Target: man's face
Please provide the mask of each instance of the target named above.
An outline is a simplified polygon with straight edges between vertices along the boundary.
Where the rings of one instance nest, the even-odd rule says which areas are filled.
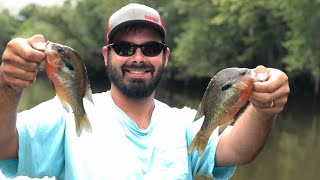
[[[153,94],[155,89],[159,82],[162,74],[166,66],[169,53],[169,49],[168,48],[165,55],[162,51],[159,55],[153,57],[147,56],[142,53],[140,48],[137,48],[135,53],[131,56],[121,56],[115,53],[114,49],[108,50],[106,47],[103,53],[104,53],[108,76],[111,82],[111,90],[116,90],[128,97],[135,99],[139,99],[146,98]],[[116,35],[113,42],[121,41],[125,41],[130,42],[136,44],[140,44],[151,41],[161,42],[161,39],[159,33],[150,28],[145,28],[135,31]]]

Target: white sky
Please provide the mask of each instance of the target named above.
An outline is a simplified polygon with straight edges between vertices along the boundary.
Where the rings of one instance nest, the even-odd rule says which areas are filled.
[[[29,4],[34,3],[40,5],[44,5],[48,6],[53,5],[58,5],[63,4],[64,0],[0,0],[0,8],[5,8],[9,9],[12,14],[15,15],[25,6]]]

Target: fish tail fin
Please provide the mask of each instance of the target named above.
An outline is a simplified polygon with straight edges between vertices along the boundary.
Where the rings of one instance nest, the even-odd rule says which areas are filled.
[[[76,117],[76,122],[75,120],[76,128],[76,133],[78,137],[80,136],[83,130],[85,130],[87,132],[92,133],[92,128],[89,120],[86,114],[84,113],[83,115]]]
[[[193,150],[198,150],[199,155],[201,156],[203,153],[207,145],[208,141],[208,139],[204,136],[202,132],[199,131],[196,135],[192,142],[191,143],[188,149],[188,152],[195,151]]]

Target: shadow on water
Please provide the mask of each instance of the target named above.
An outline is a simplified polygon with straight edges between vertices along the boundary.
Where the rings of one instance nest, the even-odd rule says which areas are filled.
[[[319,167],[320,157],[318,153],[320,149],[320,123],[319,100],[317,102],[311,97],[307,95],[297,96],[297,93],[293,93],[290,97],[285,109],[281,114],[279,114],[271,134],[265,147],[261,153],[251,164],[239,167],[232,178],[234,180],[256,179],[263,180],[294,180],[307,179],[312,180],[319,179],[320,175]],[[204,93],[207,82],[198,82],[198,84],[180,84],[177,82],[161,83],[156,95],[157,99],[167,103],[172,106],[181,107],[185,105],[196,109]],[[21,105],[18,109],[22,110],[31,107],[45,100],[52,98],[55,94],[50,81],[46,78],[39,78],[32,88],[27,89],[24,93]],[[101,80],[105,82],[95,82],[91,84],[95,92],[99,92],[103,91],[107,88],[105,80]],[[201,177],[195,179],[199,180],[210,179]]]

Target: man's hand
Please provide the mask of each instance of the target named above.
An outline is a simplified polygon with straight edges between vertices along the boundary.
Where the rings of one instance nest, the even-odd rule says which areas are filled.
[[[7,86],[18,91],[22,91],[22,89],[28,87],[35,81],[37,72],[39,67],[41,63],[46,57],[45,53],[41,51],[45,48],[45,38],[41,35],[36,35],[28,39],[17,38],[12,40],[8,43],[6,48],[2,56],[2,63],[0,67],[0,77]]]
[[[269,115],[275,115],[282,111],[288,99],[288,95],[290,91],[287,75],[283,72],[277,69],[269,68],[262,66],[257,66],[256,72],[260,78],[261,82],[254,83],[254,88],[253,93],[250,100],[254,108],[260,112]]]

